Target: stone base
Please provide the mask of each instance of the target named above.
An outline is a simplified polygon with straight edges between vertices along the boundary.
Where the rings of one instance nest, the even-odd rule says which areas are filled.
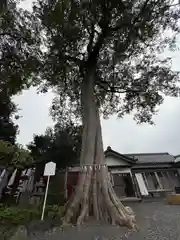
[[[180,205],[180,194],[170,194],[168,197],[168,204],[175,205]]]
[[[123,202],[139,202],[143,199],[135,197],[134,197],[123,197],[125,198],[120,198],[120,201]]]

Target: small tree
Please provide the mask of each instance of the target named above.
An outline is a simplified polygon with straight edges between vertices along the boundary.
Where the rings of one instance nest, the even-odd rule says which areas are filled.
[[[86,0],[82,1],[74,0],[49,0],[48,2],[40,1],[34,6],[34,15],[38,18],[43,31],[41,35],[44,46],[42,62],[43,66],[40,76],[45,82],[44,89],[50,86],[56,86],[60,97],[60,110],[64,111],[67,106],[71,108],[74,116],[82,116],[83,129],[81,154],[80,159],[81,170],[76,190],[69,202],[68,207],[63,219],[65,224],[76,218],[76,224],[81,224],[88,215],[92,215],[97,219],[104,219],[109,222],[130,227],[135,227],[134,219],[128,209],[123,206],[114,191],[108,176],[108,171],[104,163],[104,157],[100,118],[100,112],[106,116],[115,112],[121,117],[125,114],[133,112],[138,123],[145,122],[152,122],[152,116],[156,111],[156,107],[162,103],[164,95],[179,96],[179,88],[177,84],[179,80],[179,73],[171,71],[170,59],[162,59],[156,55],[168,47],[175,48],[175,41],[179,28],[178,22],[180,14],[179,4],[174,4],[169,0]],[[171,35],[166,35],[168,30]]]
[[[34,163],[34,161],[31,155],[30,156],[30,151],[29,151],[19,144],[16,144],[14,145],[6,141],[0,140],[0,162],[1,166],[4,166],[5,168],[13,170],[15,168],[19,168],[23,169],[33,165]]]
[[[31,156],[29,151],[25,149],[24,148],[22,145],[16,144],[15,145],[3,140],[0,140],[0,165],[4,167],[6,171],[3,177],[2,181],[0,185],[0,198],[1,200],[3,190],[6,188],[8,183],[10,174],[12,173],[14,169],[19,168],[17,169],[22,169],[27,168],[33,165],[33,159]]]
[[[35,161],[35,164],[39,164],[43,166],[43,168],[45,164],[50,161],[54,161],[59,169],[78,163],[80,150],[81,138],[81,127],[77,127],[72,124],[68,126],[64,127],[57,123],[56,123],[54,127],[54,129],[47,129],[46,133],[43,135],[35,135],[33,141],[27,146],[31,153],[31,155]]]

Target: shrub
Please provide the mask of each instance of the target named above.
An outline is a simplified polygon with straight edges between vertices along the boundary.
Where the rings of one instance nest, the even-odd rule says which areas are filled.
[[[10,226],[24,225],[32,221],[36,220],[40,220],[41,215],[42,211],[42,207],[24,209],[17,206],[12,206],[0,205],[0,225],[12,225]],[[63,207],[61,207],[54,205],[52,205],[46,206],[45,214],[45,218],[51,218],[60,217],[62,213],[63,209]]]
[[[26,225],[30,223],[31,222],[40,220],[42,211],[42,206],[40,207],[30,207],[27,209],[21,208],[17,206],[9,206],[1,204],[0,205],[0,239],[5,240],[9,239],[9,238],[13,233],[17,226],[22,225]],[[50,219],[54,219],[56,217],[60,217],[63,211],[64,211],[64,207],[55,205],[46,205],[45,216],[45,220],[46,218]]]

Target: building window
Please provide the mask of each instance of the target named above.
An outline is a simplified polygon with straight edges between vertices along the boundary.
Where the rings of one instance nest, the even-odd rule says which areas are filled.
[[[161,188],[160,182],[158,180],[160,179],[156,179],[159,177],[153,172],[149,172],[151,173],[146,172],[148,173],[144,173],[144,181],[146,178],[146,185],[148,190],[156,190]]]
[[[154,172],[151,172],[150,174],[152,178],[153,184],[155,189],[159,189],[160,187],[158,181]]]
[[[178,175],[177,171],[165,172],[167,171],[164,171],[160,172],[146,172],[142,173],[143,178],[146,186],[148,190],[158,190],[162,189],[167,190],[171,190],[176,186],[180,186],[180,179],[178,176]]]
[[[180,183],[177,171],[169,171],[168,173],[170,181],[171,181],[172,188],[174,188],[176,185],[177,187],[180,186]]]
[[[153,190],[155,188],[154,185],[151,174],[150,173],[146,173],[144,174],[147,181],[147,184],[148,190]]]
[[[159,172],[157,173],[160,180],[161,185],[163,189],[171,189],[171,183],[168,177],[167,172]]]

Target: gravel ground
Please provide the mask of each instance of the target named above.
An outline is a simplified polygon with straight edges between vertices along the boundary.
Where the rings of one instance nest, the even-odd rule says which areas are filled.
[[[126,228],[113,227],[99,222],[90,222],[85,226],[80,229],[76,227],[68,228],[63,231],[60,230],[60,228],[54,228],[48,231],[37,232],[32,235],[28,237],[28,240],[87,240],[113,240],[120,239],[127,240],[125,239],[134,240],[140,240],[144,239],[149,240],[180,240],[180,206],[174,206],[168,205],[162,201],[158,201],[154,202],[150,202],[132,203],[127,206],[131,206],[136,213],[137,220],[140,230],[139,232],[128,232]]]

